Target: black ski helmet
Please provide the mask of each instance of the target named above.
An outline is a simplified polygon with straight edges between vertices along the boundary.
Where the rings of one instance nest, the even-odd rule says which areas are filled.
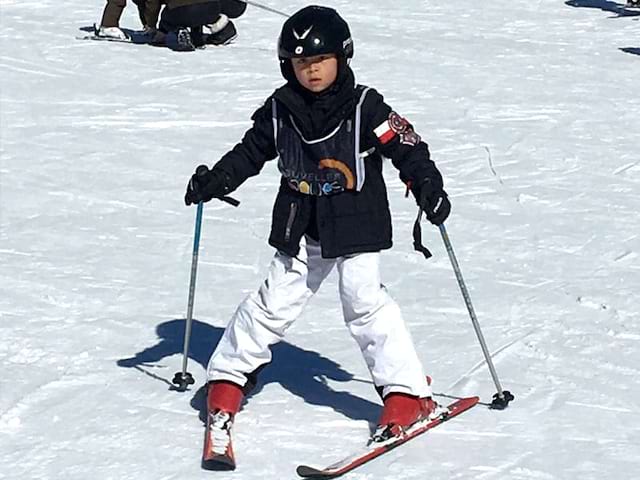
[[[320,6],[307,6],[297,12],[284,22],[278,42],[278,55],[281,71],[285,79],[290,80],[294,77],[290,59],[302,57],[308,57],[330,53],[335,54],[346,63],[353,57],[354,50],[352,37],[347,23],[334,9]]]

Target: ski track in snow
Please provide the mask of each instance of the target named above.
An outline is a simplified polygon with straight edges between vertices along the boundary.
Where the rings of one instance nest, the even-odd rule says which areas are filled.
[[[273,252],[266,242],[278,177],[275,161],[233,194],[243,203],[238,210],[216,201],[205,208],[189,369],[199,382],[190,393],[168,391],[172,376],[180,367],[195,213],[182,204],[185,184],[198,163],[212,163],[240,139],[254,111],[281,82],[274,49],[283,18],[251,7],[237,22],[240,35],[233,45],[183,55],[151,47],[76,41],[81,29],[99,20],[102,5],[70,0],[61,17],[58,2],[0,0],[0,364],[0,479],[148,479],[215,478],[241,480],[294,478],[296,464],[330,464],[364,443],[381,407],[357,348],[342,323],[333,273],[283,343],[274,348],[274,366],[264,372],[260,391],[248,399],[235,425],[235,448],[239,464],[234,474],[203,472],[199,465],[203,428],[200,418],[205,362],[237,304],[260,284]],[[503,387],[517,396],[509,409],[499,413],[480,406],[349,475],[347,479],[634,479],[640,469],[640,373],[638,293],[640,289],[640,164],[637,80],[640,76],[638,20],[615,2],[421,2],[412,0],[390,10],[387,3],[330,1],[350,22],[355,40],[354,69],[359,81],[376,87],[397,111],[408,117],[427,142],[443,174],[454,209],[447,227]],[[437,230],[424,226],[423,239],[435,256],[427,262],[410,248],[415,208],[391,164],[385,170],[394,222],[394,248],[383,255],[383,280],[403,312],[439,399],[477,394],[488,403],[495,390]],[[303,1],[267,2],[285,13],[303,7]],[[135,6],[129,4],[121,24],[137,28]]]

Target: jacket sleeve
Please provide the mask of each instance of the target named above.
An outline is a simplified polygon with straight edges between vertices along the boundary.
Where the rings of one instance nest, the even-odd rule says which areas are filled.
[[[428,146],[414,130],[410,122],[392,110],[390,106],[385,103],[383,97],[376,90],[368,91],[362,110],[364,131],[367,145],[372,145],[385,157],[390,159],[399,172],[400,179],[410,187],[417,186],[423,182],[425,178],[429,178],[435,188],[440,189],[444,187],[442,177],[434,162],[431,160]],[[416,190],[411,188],[415,195]]]
[[[245,134],[241,142],[237,144],[218,161],[214,167],[223,170],[227,177],[227,186],[230,192],[237,189],[245,180],[259,173],[267,161],[274,159],[277,155],[274,137],[271,104],[271,97],[265,104],[252,115],[253,125]]]

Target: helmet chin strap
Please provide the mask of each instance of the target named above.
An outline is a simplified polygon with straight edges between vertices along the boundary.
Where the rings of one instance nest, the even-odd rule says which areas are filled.
[[[340,55],[337,57],[338,63],[338,69],[335,84],[344,82],[347,75],[347,70],[350,64],[350,59],[346,58]]]

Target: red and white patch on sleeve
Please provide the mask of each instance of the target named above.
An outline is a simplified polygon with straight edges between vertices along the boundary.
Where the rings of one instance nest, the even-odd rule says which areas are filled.
[[[389,115],[388,119],[375,128],[374,132],[382,144],[385,144],[394,139],[398,135],[402,144],[414,146],[418,144],[421,140],[420,136],[414,131],[412,125],[404,118],[392,110]]]
[[[392,111],[389,116],[389,122],[390,126],[400,137],[400,141],[402,144],[414,146],[418,144],[421,140],[420,136],[415,132],[412,125],[407,119]]]
[[[392,128],[388,118],[387,119],[374,129],[374,133],[382,144],[385,144],[392,140],[396,136],[396,132]]]

